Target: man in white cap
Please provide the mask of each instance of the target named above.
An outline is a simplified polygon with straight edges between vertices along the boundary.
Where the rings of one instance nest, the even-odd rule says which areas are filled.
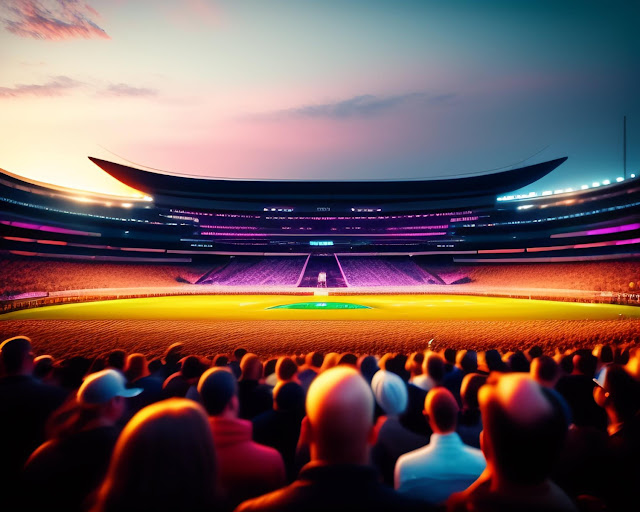
[[[32,510],[50,509],[54,510],[77,511],[85,510],[87,497],[105,475],[114,446],[122,427],[120,421],[126,410],[126,398],[136,396],[142,392],[142,388],[127,388],[125,379],[121,373],[113,369],[108,369],[88,375],[78,390],[75,398],[54,413],[49,423],[49,440],[36,449],[26,463],[24,471],[25,499]]]
[[[372,461],[380,472],[384,483],[393,488],[394,482],[394,470],[397,459],[404,454],[422,447],[428,443],[428,437],[415,433],[403,426],[400,421],[400,415],[405,412],[408,402],[408,394],[407,385],[403,379],[393,372],[379,369],[373,376],[371,385],[376,401],[385,414],[379,417],[376,424],[376,441],[371,450]]]

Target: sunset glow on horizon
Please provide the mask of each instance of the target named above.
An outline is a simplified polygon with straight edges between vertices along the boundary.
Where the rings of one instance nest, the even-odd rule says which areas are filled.
[[[135,193],[90,162],[88,156],[189,175],[263,179],[331,179],[434,178],[518,166],[566,156],[570,159],[540,183],[552,190],[622,176],[622,119],[628,117],[628,172],[639,169],[640,103],[633,88],[640,74],[638,44],[633,34],[634,6],[627,2],[563,1],[518,2],[352,1],[251,0],[117,1],[7,0],[0,7],[0,168],[41,182],[116,195]]]

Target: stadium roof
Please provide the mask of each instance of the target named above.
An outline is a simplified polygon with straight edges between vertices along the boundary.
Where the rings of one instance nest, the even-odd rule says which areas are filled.
[[[152,196],[160,195],[179,198],[255,201],[269,201],[286,200],[309,201],[325,200],[338,201],[361,199],[367,200],[402,201],[465,198],[485,196],[494,196],[520,189],[544,177],[565,161],[566,157],[509,170],[457,178],[421,180],[386,180],[332,181],[224,179],[201,177],[192,177],[162,172],[154,172],[95,158],[89,156],[90,160],[116,179],[129,186]]]

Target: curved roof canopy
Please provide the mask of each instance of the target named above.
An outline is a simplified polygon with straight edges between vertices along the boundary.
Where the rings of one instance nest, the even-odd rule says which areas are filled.
[[[395,201],[406,201],[489,196],[494,196],[519,189],[544,177],[565,161],[566,157],[504,171],[450,179],[412,180],[325,181],[287,180],[238,180],[201,177],[197,178],[145,170],[95,158],[88,158],[113,177],[131,187],[148,194],[184,198],[253,201],[270,201],[283,200],[314,201],[321,200],[340,201],[357,199]]]

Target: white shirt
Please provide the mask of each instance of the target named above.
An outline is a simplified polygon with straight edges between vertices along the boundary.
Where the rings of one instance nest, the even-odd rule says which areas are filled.
[[[481,451],[477,449],[464,444],[457,433],[453,432],[448,434],[432,434],[428,445],[400,456],[395,467],[394,483],[397,490],[402,494],[434,504],[442,504],[452,493],[464,490],[476,480],[485,469],[486,461]]]

